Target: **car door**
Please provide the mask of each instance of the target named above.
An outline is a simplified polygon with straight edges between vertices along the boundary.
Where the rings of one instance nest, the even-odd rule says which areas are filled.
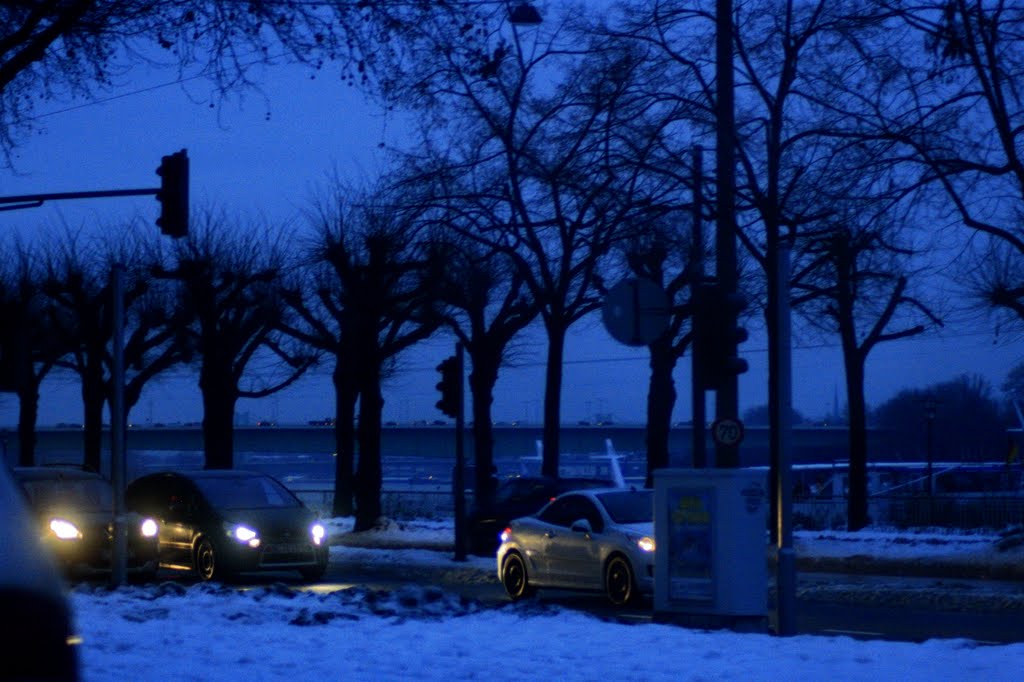
[[[575,588],[591,588],[600,586],[599,579],[595,584],[595,577],[600,575],[599,545],[595,542],[595,535],[604,530],[600,514],[591,500],[583,495],[568,494],[561,497],[549,506],[541,518],[547,525],[544,535],[543,551],[549,580],[554,584]],[[591,531],[573,530],[573,523],[586,519],[591,525]]]

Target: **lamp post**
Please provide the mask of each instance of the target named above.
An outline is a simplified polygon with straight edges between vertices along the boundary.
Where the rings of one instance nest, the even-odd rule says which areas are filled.
[[[534,26],[539,25],[542,21],[541,15],[534,5],[528,2],[519,2],[509,10],[509,19],[510,23],[516,26]]]

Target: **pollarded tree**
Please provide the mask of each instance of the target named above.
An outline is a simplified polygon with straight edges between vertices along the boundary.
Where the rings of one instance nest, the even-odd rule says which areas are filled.
[[[311,217],[316,235],[307,252],[305,269],[312,274],[306,298],[290,292],[288,302],[298,313],[298,320],[286,327],[288,333],[326,354],[334,355],[338,446],[335,513],[351,512],[349,504],[354,495],[356,531],[374,527],[381,514],[382,464],[381,444],[383,399],[382,384],[399,354],[434,333],[444,321],[436,296],[443,264],[434,260],[428,237],[417,228],[415,214],[406,213],[383,192],[344,195],[339,189],[332,200],[321,206]],[[359,446],[358,466],[354,466],[354,448],[349,436],[354,430]],[[358,396],[358,426],[353,429],[355,398]]]
[[[151,243],[139,236],[151,233],[130,224],[114,232],[120,237],[86,240],[79,235],[67,234],[48,249],[45,291],[51,312],[51,335],[66,352],[56,365],[76,372],[80,379],[83,404],[83,465],[94,470],[100,470],[104,405],[113,403],[113,306],[111,278],[114,267],[125,267],[123,294],[125,344],[123,351],[125,377],[124,402],[125,418],[140,398],[144,385],[156,376],[182,361],[182,346],[171,293],[166,283],[151,278],[150,273],[159,261]]]
[[[206,469],[229,469],[233,467],[233,437],[235,407],[239,398],[262,398],[289,386],[304,374],[317,358],[308,349],[280,333],[280,325],[289,313],[279,292],[284,265],[283,246],[267,229],[234,227],[224,216],[207,212],[193,219],[189,237],[175,241],[173,265],[158,269],[155,275],[176,284],[179,327],[177,333],[199,359],[199,384],[203,405],[202,424]]]
[[[472,398],[472,424],[475,472],[475,501],[479,508],[487,508],[493,501],[493,429],[492,406],[500,368],[514,351],[513,343],[516,336],[536,319],[538,310],[525,287],[522,277],[506,256],[482,247],[474,241],[464,238],[452,240],[440,235],[441,240],[431,245],[437,258],[442,258],[446,265],[441,275],[440,299],[448,309],[444,320],[463,345],[471,363],[468,381]],[[458,220],[457,215],[448,220]]]
[[[36,432],[40,386],[58,360],[69,349],[62,346],[57,329],[59,318],[43,293],[43,274],[38,253],[16,240],[13,245],[3,247],[3,251],[8,255],[0,266],[0,319],[4,320],[0,333],[0,382],[3,390],[11,390],[19,400],[18,439],[19,445],[18,462],[22,467],[35,465]]]

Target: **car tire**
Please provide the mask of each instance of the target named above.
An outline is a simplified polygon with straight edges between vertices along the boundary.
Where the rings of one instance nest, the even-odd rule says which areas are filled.
[[[218,580],[223,579],[225,575],[225,571],[219,564],[216,549],[213,543],[209,538],[202,537],[194,550],[194,567],[197,574],[202,581]]]
[[[626,605],[634,601],[637,590],[632,566],[626,557],[617,554],[611,557],[606,564],[604,574],[605,592],[611,603],[617,606]]]
[[[509,597],[514,601],[531,596],[535,591],[529,583],[528,574],[524,559],[518,552],[510,552],[505,558],[502,565],[501,580],[504,588]]]

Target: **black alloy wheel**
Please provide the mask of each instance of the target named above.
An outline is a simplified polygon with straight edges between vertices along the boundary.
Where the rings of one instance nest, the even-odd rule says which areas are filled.
[[[532,595],[533,591],[529,584],[525,563],[521,555],[516,552],[511,552],[504,559],[501,575],[503,587],[513,601]]]
[[[222,577],[223,570],[218,567],[215,548],[212,542],[209,538],[204,537],[200,541],[195,551],[194,561],[195,569],[201,580],[205,581],[209,581]]]
[[[607,563],[605,569],[605,590],[608,598],[613,605],[620,606],[628,604],[635,598],[636,590],[632,567],[627,559],[621,555],[614,555]]]

